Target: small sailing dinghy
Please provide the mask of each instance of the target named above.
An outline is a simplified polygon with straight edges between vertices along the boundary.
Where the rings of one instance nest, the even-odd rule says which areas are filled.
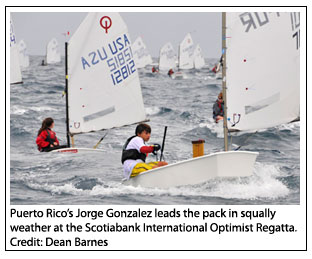
[[[223,78],[222,83],[225,108],[224,135],[225,152],[220,152],[195,158],[147,171],[124,182],[128,185],[147,187],[167,188],[177,186],[203,183],[215,177],[232,177],[251,176],[258,153],[246,151],[228,151],[228,130],[256,130],[262,128],[266,128],[293,121],[299,117],[299,94],[300,90],[299,73],[299,40],[300,18],[299,13],[222,13],[222,46],[223,60],[222,74]],[[268,62],[275,64],[274,68],[267,66]],[[244,70],[244,76],[239,72]]]
[[[148,65],[152,64],[152,58],[150,54],[149,54],[146,46],[144,42],[143,41],[142,37],[138,37],[134,42],[132,45],[132,50],[135,62],[137,68],[143,68]]]
[[[176,56],[174,52],[174,49],[171,43],[169,42],[168,42],[160,49],[159,62],[159,70],[165,70],[167,73],[169,69],[174,69],[176,66]]]
[[[46,64],[50,64],[59,63],[61,61],[61,57],[59,49],[57,40],[54,38],[52,39],[51,39],[47,45],[46,52],[46,58],[45,62]]]
[[[67,141],[69,148],[55,150],[52,152],[84,152],[101,151],[100,149],[90,148],[80,148],[70,147],[74,135],[109,129],[146,121],[146,117],[138,73],[132,53],[130,38],[126,24],[118,13],[89,13],[65,46],[66,92],[66,115]]]
[[[193,41],[190,33],[188,33],[179,45],[179,54],[178,58],[179,66],[178,64],[179,69],[190,69],[194,68],[194,56],[193,58],[194,48]]]
[[[22,77],[20,65],[19,60],[18,48],[17,45],[13,22],[11,17],[10,22],[10,83],[13,84],[18,84],[22,83]]]
[[[29,57],[27,53],[27,49],[26,44],[24,41],[25,40],[20,40],[22,41],[19,41],[18,45],[19,59],[20,65],[22,68],[26,68],[29,67]]]
[[[205,66],[205,61],[203,56],[202,51],[199,45],[200,44],[197,44],[194,51],[194,68],[196,69],[200,69]]]

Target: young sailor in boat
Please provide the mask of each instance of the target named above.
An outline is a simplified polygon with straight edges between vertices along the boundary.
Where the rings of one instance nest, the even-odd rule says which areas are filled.
[[[152,72],[155,73],[155,72],[159,72],[159,71],[154,65],[152,68]]]
[[[59,145],[59,142],[54,131],[51,130],[54,126],[54,121],[51,117],[44,119],[42,123],[42,126],[38,132],[36,143],[40,152],[48,152],[53,150],[68,147],[65,145]]]
[[[170,75],[174,74],[173,68],[172,70],[171,68],[168,72],[168,76],[172,76]]]
[[[218,96],[218,98],[214,104],[213,107],[213,117],[216,123],[220,120],[223,120],[224,110],[224,104],[222,92],[220,92]]]
[[[145,171],[162,166],[168,165],[168,163],[164,161],[157,161],[145,163],[148,153],[154,153],[161,149],[160,144],[156,144],[148,146],[145,142],[149,141],[151,134],[151,127],[147,124],[139,124],[136,128],[135,132],[135,136],[130,137],[123,146],[122,157],[121,161],[123,165],[125,178],[130,179],[128,178],[134,177]]]
[[[213,67],[212,72],[216,73],[215,74],[219,72],[220,71],[220,67],[223,66],[223,62],[222,64],[223,58],[223,54],[220,59],[218,64],[217,64]]]

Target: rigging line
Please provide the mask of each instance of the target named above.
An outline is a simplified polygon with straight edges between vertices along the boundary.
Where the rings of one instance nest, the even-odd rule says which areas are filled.
[[[108,134],[109,130],[107,130],[106,134],[101,138],[93,148],[94,149],[96,149],[101,142],[106,136]]]

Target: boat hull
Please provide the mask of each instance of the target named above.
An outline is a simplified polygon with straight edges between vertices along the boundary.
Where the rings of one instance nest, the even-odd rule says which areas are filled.
[[[57,153],[55,152],[62,153],[81,153],[79,154],[84,153],[101,152],[105,152],[104,150],[91,148],[64,148],[60,149],[57,149],[50,152]]]
[[[256,158],[258,154],[257,152],[239,151],[229,151],[227,152],[220,152],[195,158],[166,166],[153,169],[145,172],[135,177],[125,181],[124,184],[129,185],[136,186],[160,188],[168,188],[178,186],[200,184],[217,177],[245,177],[253,175],[253,170]]]

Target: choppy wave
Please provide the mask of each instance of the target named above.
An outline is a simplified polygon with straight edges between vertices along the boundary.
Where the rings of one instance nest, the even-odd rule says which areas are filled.
[[[10,91],[10,109],[11,119],[10,124],[11,186],[11,204],[18,204],[300,204],[300,122],[291,123],[253,133],[242,133],[232,134],[230,138],[231,147],[260,152],[253,176],[241,178],[215,179],[199,185],[184,186],[167,189],[133,187],[122,184],[123,170],[120,162],[121,148],[126,139],[134,133],[134,125],[111,130],[99,147],[107,151],[101,154],[80,156],[69,154],[42,154],[37,151],[35,140],[43,118],[52,116],[55,121],[55,130],[62,143],[66,140],[65,115],[65,100],[62,96],[64,85],[64,60],[60,64],[42,67],[40,65],[42,57],[31,57],[31,66],[23,72],[24,85],[12,85]],[[173,80],[167,76],[166,72],[153,74],[150,67],[138,70],[140,78],[146,113],[152,127],[151,143],[161,143],[164,125],[168,127],[164,158],[170,163],[192,157],[192,140],[205,139],[205,154],[223,149],[223,123],[215,123],[212,118],[212,106],[221,88],[221,81],[207,69],[215,63],[208,60],[209,65],[203,69],[185,72],[188,78],[183,80]],[[76,145],[91,147],[103,136],[103,132],[75,136]]]

